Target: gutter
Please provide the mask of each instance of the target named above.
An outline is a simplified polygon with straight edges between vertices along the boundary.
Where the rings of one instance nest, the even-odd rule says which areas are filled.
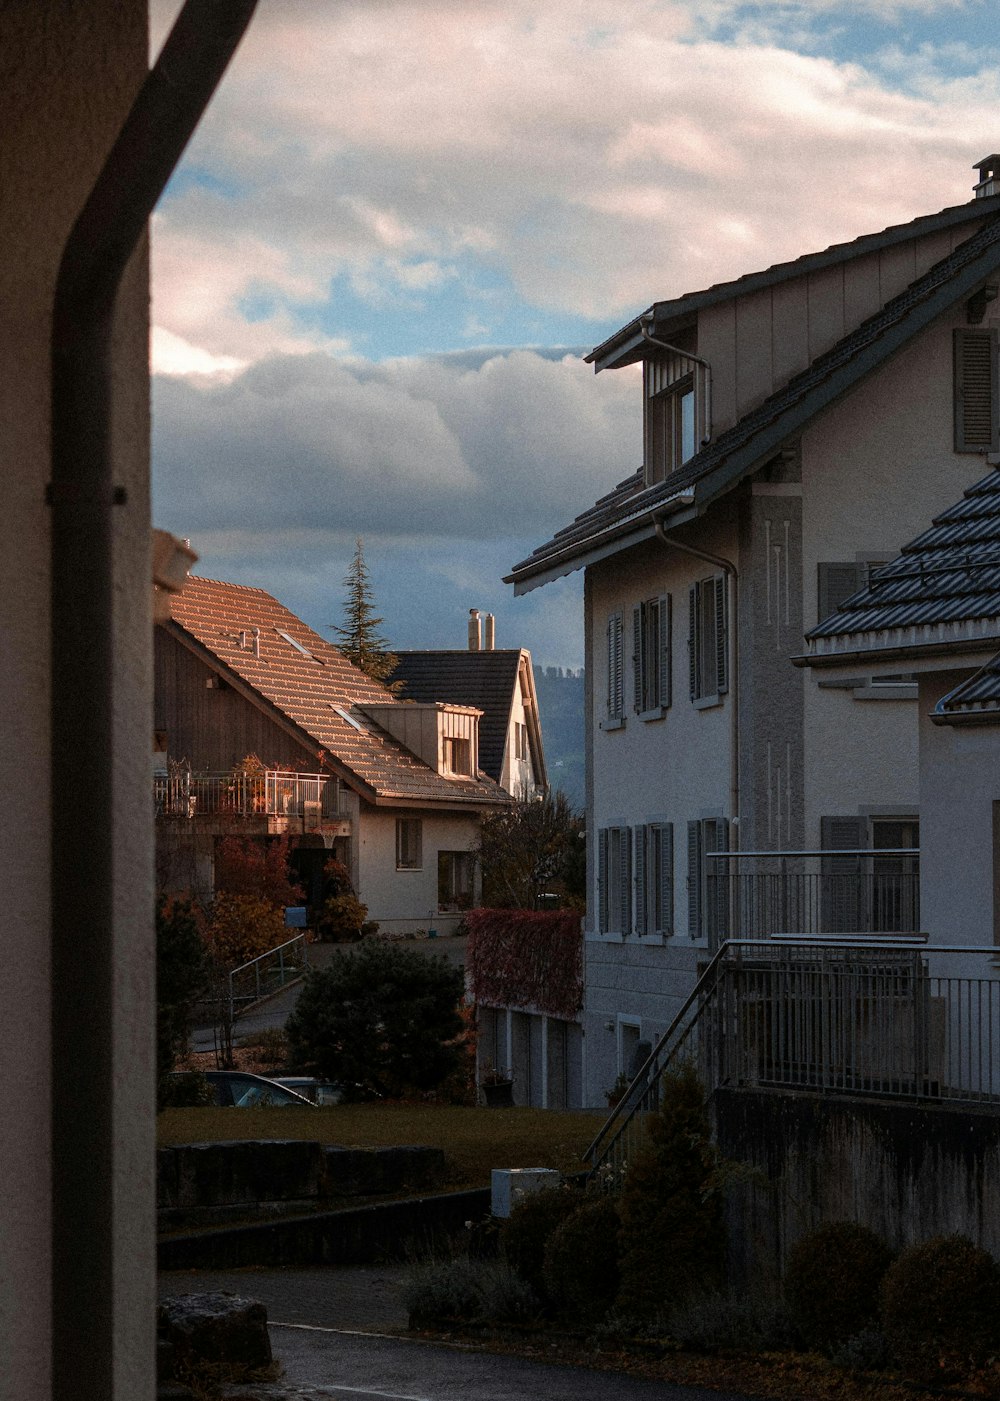
[[[114,509],[127,504],[125,490],[114,485],[112,436],[115,306],[119,285],[154,207],[253,16],[256,0],[187,1],[153,69],[148,73],[66,242],[57,279],[52,322],[52,476],[47,495],[51,511],[51,753],[52,1356],[52,1395],[83,1401],[108,1401],[122,1394],[115,1373],[114,1247],[124,1248],[114,1211],[114,978],[114,669],[123,663],[114,646]],[[134,533],[138,526],[124,520],[120,529]]]

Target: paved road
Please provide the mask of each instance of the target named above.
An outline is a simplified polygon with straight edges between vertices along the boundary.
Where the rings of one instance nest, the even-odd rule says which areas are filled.
[[[638,1380],[623,1375],[477,1352],[463,1345],[432,1344],[405,1338],[406,1312],[402,1299],[405,1266],[361,1266],[347,1269],[192,1271],[162,1273],[159,1278],[159,1296],[226,1290],[266,1304],[274,1353],[281,1362],[291,1394],[371,1401],[610,1401],[746,1401],[733,1394]]]

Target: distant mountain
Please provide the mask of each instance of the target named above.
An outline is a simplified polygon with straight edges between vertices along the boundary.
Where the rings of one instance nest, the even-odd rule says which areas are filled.
[[[541,721],[542,737],[551,791],[562,790],[575,808],[582,812],[585,805],[584,675],[585,671],[535,665],[533,671]]]

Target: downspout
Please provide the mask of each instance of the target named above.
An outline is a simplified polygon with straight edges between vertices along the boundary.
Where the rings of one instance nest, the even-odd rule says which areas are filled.
[[[726,574],[730,582],[729,612],[730,622],[728,643],[729,649],[731,748],[730,763],[730,818],[735,829],[733,847],[738,848],[740,805],[739,758],[740,729],[739,721],[739,575],[737,567],[729,560],[679,541],[664,530],[662,520],[653,515],[652,522],[657,538],[667,547],[692,556],[715,566]]]
[[[66,242],[56,284],[52,332],[52,476],[47,495],[51,510],[51,755],[52,1395],[82,1401],[111,1401],[114,1396],[114,1314],[130,1302],[114,1298],[114,947],[113,765],[114,761],[113,511],[126,502],[123,489],[114,485],[112,444],[114,311],[119,284],[153,209],[252,16],[257,0],[187,1],[154,67],[148,74]]]

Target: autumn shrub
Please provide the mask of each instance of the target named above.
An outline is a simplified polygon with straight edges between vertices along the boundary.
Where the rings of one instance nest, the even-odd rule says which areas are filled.
[[[554,1230],[581,1206],[581,1195],[574,1188],[555,1188],[525,1195],[516,1202],[500,1230],[500,1249],[503,1256],[543,1302],[550,1302],[544,1275],[545,1249]]]
[[[345,892],[328,897],[325,901],[317,925],[317,931],[321,940],[337,942],[355,940],[361,937],[363,926],[367,923],[368,906],[361,902],[353,892]]]
[[[610,1197],[600,1196],[588,1200],[556,1227],[549,1236],[544,1249],[542,1272],[546,1293],[560,1313],[585,1323],[596,1321],[606,1314],[614,1301],[618,1287],[618,1238],[620,1223],[616,1205]]]
[[[894,1254],[874,1232],[860,1223],[836,1222],[823,1225],[801,1237],[789,1252],[783,1281],[784,1293],[792,1320],[802,1342],[810,1349],[829,1352],[878,1322],[879,1288]]]
[[[691,1295],[717,1287],[721,1281],[725,1243],[718,1156],[712,1144],[703,1090],[693,1066],[685,1065],[662,1076],[660,1108],[647,1117],[644,1138],[626,1170],[619,1207],[622,1223],[618,1310],[625,1315],[641,1318],[667,1311]]]
[[[984,1364],[1000,1347],[1000,1270],[992,1256],[962,1235],[936,1237],[904,1250],[887,1270],[881,1288],[883,1330],[899,1368],[915,1381],[948,1381]]]
[[[215,856],[215,890],[231,895],[261,900],[278,910],[301,904],[304,898],[304,889],[292,876],[289,866],[289,840],[286,834],[272,838],[227,837],[218,843]]]
[[[206,931],[206,940],[213,960],[221,967],[229,969],[238,967],[284,942],[286,933],[282,911],[262,897],[229,893],[222,890],[214,899]]]

